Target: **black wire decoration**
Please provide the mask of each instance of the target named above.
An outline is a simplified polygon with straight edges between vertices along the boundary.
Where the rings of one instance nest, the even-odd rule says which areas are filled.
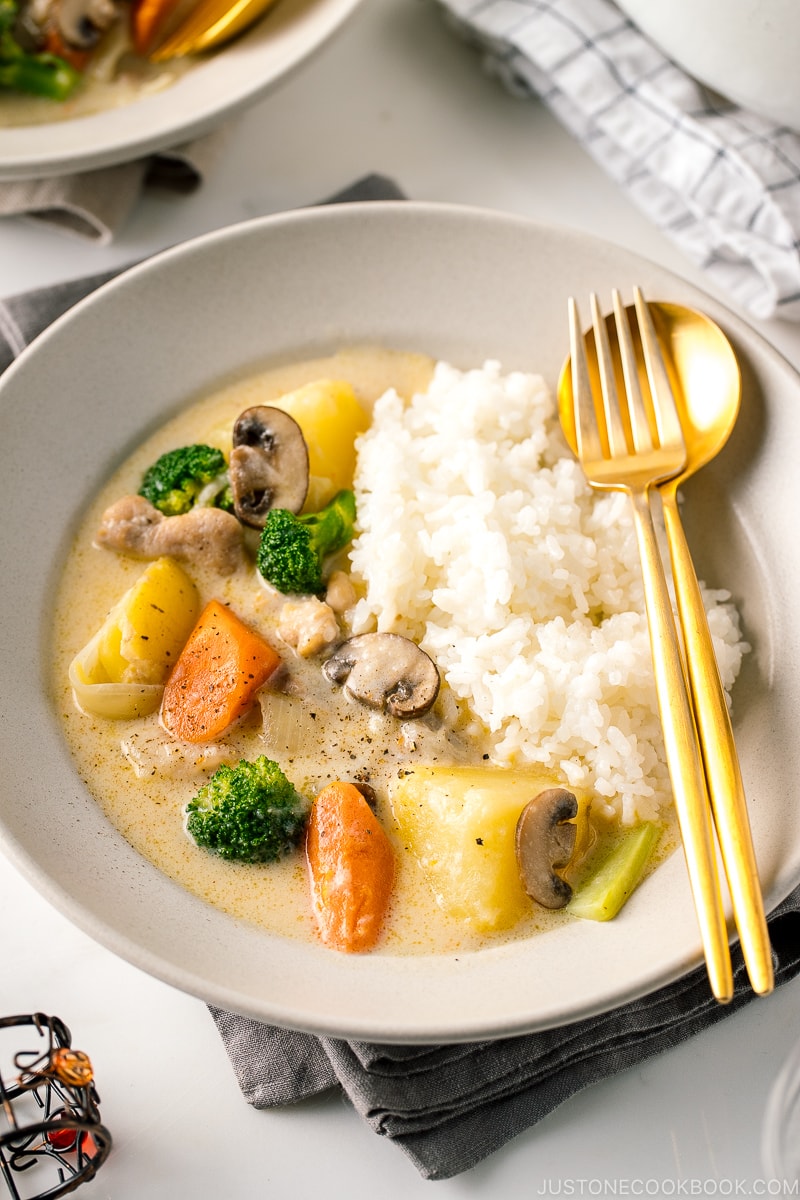
[[[100,1120],[99,1103],[91,1061],[83,1051],[72,1049],[70,1029],[57,1017],[36,1013],[0,1018],[0,1030],[15,1027],[33,1027],[39,1040],[35,1049],[18,1051],[12,1060],[17,1076],[12,1080],[5,1079],[0,1068],[0,1171],[14,1200],[54,1200],[93,1178],[111,1150],[112,1137]],[[20,1192],[17,1186],[45,1184],[42,1190]]]

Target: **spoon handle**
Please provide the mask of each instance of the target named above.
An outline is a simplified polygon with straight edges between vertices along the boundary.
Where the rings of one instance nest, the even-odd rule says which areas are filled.
[[[707,801],[707,786],[680,646],[652,515],[648,487],[629,487],[625,489],[631,500],[635,531],[641,559],[644,596],[650,636],[655,683],[667,761],[692,893],[712,992],[720,1003],[730,1002],[734,990],[731,958],[717,866],[712,818]]]
[[[768,994],[774,986],[772,957],[742,778],[727,704],[720,677],[702,596],[678,509],[676,484],[671,481],[660,488],[680,623],[683,631],[687,670],[713,814],[742,951],[753,988],[759,994]]]

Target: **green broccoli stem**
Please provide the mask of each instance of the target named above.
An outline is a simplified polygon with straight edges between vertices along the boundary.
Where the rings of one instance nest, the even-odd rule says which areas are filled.
[[[351,540],[356,514],[354,492],[344,489],[334,495],[330,502],[318,513],[310,514],[308,518],[299,517],[301,523],[308,523],[311,529],[314,546],[318,554],[323,558],[340,550]]]
[[[648,863],[661,835],[661,827],[652,822],[644,822],[626,834],[606,857],[602,857],[599,863],[576,889],[566,909],[571,914],[582,918],[600,921],[606,921],[616,916],[640,882]]]
[[[62,101],[71,93],[81,78],[80,72],[60,57],[47,52],[29,53],[14,35],[19,13],[18,0],[0,0],[0,88],[28,93]]]
[[[315,594],[324,589],[324,564],[326,559],[346,546],[353,536],[356,513],[355,497],[352,491],[343,489],[319,512],[296,515],[286,509],[274,508],[267,513],[266,521],[260,538],[256,561],[259,572],[269,583],[283,593]]]
[[[28,93],[56,100],[64,100],[70,95],[80,80],[81,74],[64,60],[54,55],[46,54],[31,55],[20,51],[11,55],[7,53],[7,37],[0,42],[0,88]]]
[[[232,500],[225,457],[220,449],[199,442],[167,451],[151,464],[143,475],[139,493],[166,516],[180,515],[187,512],[198,503],[232,510]]]

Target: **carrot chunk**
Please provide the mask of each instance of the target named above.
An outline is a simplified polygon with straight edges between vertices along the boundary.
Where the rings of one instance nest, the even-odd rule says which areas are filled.
[[[306,834],[306,849],[313,909],[322,941],[331,948],[345,952],[363,951],[372,948],[378,939],[391,894],[394,876],[394,854],[388,838],[363,795],[354,784],[338,781],[329,784],[320,792],[312,806]]]
[[[219,601],[211,600],[201,614],[165,684],[161,710],[162,723],[176,738],[197,743],[210,741],[217,737],[252,705],[257,691],[280,664],[280,657],[265,641]]]
[[[48,53],[63,59],[76,70],[82,73],[86,70],[91,58],[91,51],[72,46],[65,40],[57,27],[51,26],[45,31],[44,44],[44,50]]]

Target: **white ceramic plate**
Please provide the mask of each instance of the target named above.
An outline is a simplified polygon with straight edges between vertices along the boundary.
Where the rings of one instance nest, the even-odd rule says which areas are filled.
[[[202,904],[138,857],[100,814],[75,772],[46,691],[52,589],[84,501],[142,436],[193,394],[236,372],[365,340],[430,353],[466,366],[496,356],[507,366],[541,371],[554,387],[567,342],[566,297],[638,282],[650,298],[689,302],[713,314],[735,341],[745,377],[741,420],[723,454],[687,488],[687,519],[702,578],[731,587],[753,646],[735,691],[736,726],[766,894],[772,906],[800,879],[800,754],[794,724],[800,701],[795,599],[800,589],[800,561],[790,506],[800,453],[800,381],[790,368],[737,318],[678,278],[613,246],[577,234],[480,211],[399,202],[324,208],[247,223],[178,247],[128,272],[62,317],[9,369],[0,386],[0,483],[5,549],[0,591],[1,732],[0,837],[8,853],[52,903],[97,940],[143,969],[210,1002],[270,1021],[338,1035],[402,1041],[451,1040],[510,1034],[572,1020],[647,992],[700,962],[700,947],[682,857],[677,853],[640,888],[618,919],[605,925],[577,922],[531,941],[455,957],[344,956],[258,932]],[[38,446],[35,471],[29,463],[31,444]]]
[[[147,96],[125,106],[74,119],[17,128],[2,128],[2,101],[0,97],[0,180],[34,178],[84,171],[126,161],[189,141],[207,132],[245,106],[252,103],[332,36],[361,0],[282,0],[251,31],[203,60],[163,91]]]

